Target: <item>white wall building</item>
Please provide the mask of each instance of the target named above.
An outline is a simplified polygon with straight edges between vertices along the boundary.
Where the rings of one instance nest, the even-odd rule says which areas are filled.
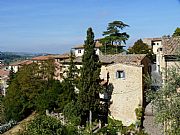
[[[0,93],[5,96],[6,92],[6,90],[8,86],[7,82],[9,78],[8,75],[9,77],[9,71],[7,70],[0,69]]]
[[[76,57],[82,56],[84,53],[84,45],[79,45],[81,46],[77,46],[71,49],[74,49],[74,53]],[[96,54],[99,55],[100,53],[100,49],[99,48],[103,45],[98,41],[97,40],[95,46]]]

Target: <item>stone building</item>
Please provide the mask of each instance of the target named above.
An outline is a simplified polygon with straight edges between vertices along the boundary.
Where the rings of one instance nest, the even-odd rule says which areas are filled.
[[[124,55],[120,54],[112,55],[101,55],[100,53],[99,58],[102,64],[100,76],[103,82],[108,83],[107,85],[111,86],[111,94],[107,96],[110,97],[110,103],[111,103],[110,107],[110,111],[111,117],[113,117],[118,120],[121,120],[126,126],[136,122],[136,118],[135,109],[139,107],[140,106],[144,107],[145,106],[144,93],[144,87],[145,89],[144,80],[144,75],[146,75],[150,73],[151,67],[150,69],[151,61],[143,54],[132,54]],[[32,61],[40,64],[44,61],[49,60],[53,60],[55,64],[55,79],[62,81],[63,79],[64,73],[68,68],[70,60],[69,59],[69,54],[65,54],[61,55],[55,55],[41,56],[32,58]],[[79,70],[82,65],[82,58],[83,57],[79,56],[75,58],[74,62]],[[106,93],[102,93],[100,94],[105,96],[101,96],[101,98],[105,98]],[[107,80],[108,77],[108,82]]]
[[[151,47],[152,47],[153,53],[156,54],[157,54],[157,52],[158,48],[162,47],[162,38],[144,38],[143,41],[145,43]]]
[[[157,66],[160,73],[162,73],[169,68],[173,66],[180,66],[180,37],[163,37],[162,42],[162,47],[158,49],[157,58],[158,60],[159,58],[159,63],[157,63]]]
[[[100,78],[105,81],[107,80],[107,75],[109,75],[108,85],[111,85],[111,89],[112,91],[110,96],[108,97],[111,97],[110,102],[112,103],[110,106],[110,111],[111,117],[113,117],[118,120],[122,121],[124,125],[130,125],[131,123],[135,123],[136,121],[135,109],[139,106],[145,107],[144,92],[144,75],[150,73],[151,67],[150,69],[151,61],[143,54],[136,54],[124,55],[118,54],[116,55],[100,55],[99,58],[102,64]],[[82,65],[82,57],[77,57],[74,61],[79,69]],[[64,68],[62,69],[63,71],[67,70],[70,60],[68,59],[63,62]],[[100,96],[103,97],[107,97],[105,96]]]

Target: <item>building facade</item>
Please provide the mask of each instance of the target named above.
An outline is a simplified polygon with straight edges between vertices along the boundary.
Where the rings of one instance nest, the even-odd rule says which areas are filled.
[[[100,55],[99,58],[102,64],[100,76],[103,82],[102,81],[103,84],[107,82],[108,84],[106,85],[111,86],[108,91],[111,91],[109,96],[111,104],[110,107],[110,116],[114,118],[123,122],[123,124],[127,126],[131,124],[136,122],[136,118],[135,109],[139,107],[140,106],[144,107],[145,105],[144,86],[144,75],[146,75],[151,72],[150,71],[151,62],[146,56],[146,55],[137,54],[124,55],[119,54],[115,55]],[[74,62],[79,69],[82,65],[82,57],[76,57],[75,61]],[[64,67],[62,70],[64,71],[68,69],[68,65],[70,61],[69,59],[68,59],[63,62]],[[100,96],[102,98],[107,98],[106,93],[101,93]],[[107,80],[108,77],[108,82]]]
[[[74,53],[76,57],[81,57],[84,53],[84,45],[81,45],[77,46],[71,49],[74,49]],[[95,46],[96,54],[99,55],[100,55],[101,51],[100,53],[100,47],[103,45],[98,41],[95,42]]]
[[[158,70],[161,74],[165,72],[168,69],[175,66],[178,67],[180,67],[180,57],[179,59],[180,55],[180,37],[163,37],[162,42],[162,48],[159,48],[158,51],[157,55],[157,59],[159,59],[159,63],[157,63]]]

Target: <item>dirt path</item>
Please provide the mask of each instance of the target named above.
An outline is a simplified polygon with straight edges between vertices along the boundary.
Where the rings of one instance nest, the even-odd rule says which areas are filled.
[[[23,131],[23,130],[27,124],[35,118],[36,114],[34,113],[32,113],[32,114],[20,122],[15,126],[11,129],[4,133],[3,135],[15,135],[18,133],[16,132],[22,131]]]

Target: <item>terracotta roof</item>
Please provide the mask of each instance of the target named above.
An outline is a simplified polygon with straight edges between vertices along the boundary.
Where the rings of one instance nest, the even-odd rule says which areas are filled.
[[[117,55],[100,55],[99,58],[102,63],[105,64],[119,63],[128,64],[140,66],[141,65],[141,61],[147,56],[144,54],[129,54],[125,55],[119,54],[115,54]],[[81,63],[82,61],[82,57],[75,57],[77,58],[73,61],[76,63]],[[64,61],[64,63],[68,63],[71,61],[68,59]]]
[[[55,55],[47,55],[45,56],[40,56],[32,58],[32,60],[35,60],[40,61],[53,59],[53,56]]]
[[[9,71],[1,69],[0,70],[0,77],[7,76],[9,75]]]
[[[163,47],[163,51],[164,55],[175,55],[180,54],[180,36],[178,37],[164,38],[163,37],[162,43]]]
[[[156,37],[158,38],[145,38],[142,40],[146,40],[157,41],[161,41],[163,39],[160,37]]]
[[[129,64],[136,65],[141,65],[141,61],[147,56],[144,54],[129,54],[125,55],[119,54],[115,54],[117,55],[100,55],[100,61],[104,62],[108,63],[106,62],[117,63]]]
[[[59,59],[57,58],[61,59],[65,59],[69,58],[70,54],[69,53],[65,53],[65,54],[54,55],[53,58]]]
[[[10,64],[10,66],[14,66],[23,65],[27,65],[32,64],[32,61],[30,60],[25,60],[21,61],[18,61]]]
[[[102,44],[98,41],[96,41],[95,47],[98,48],[102,46]],[[84,48],[84,45],[79,45],[75,47],[72,48],[75,49],[80,49]]]

